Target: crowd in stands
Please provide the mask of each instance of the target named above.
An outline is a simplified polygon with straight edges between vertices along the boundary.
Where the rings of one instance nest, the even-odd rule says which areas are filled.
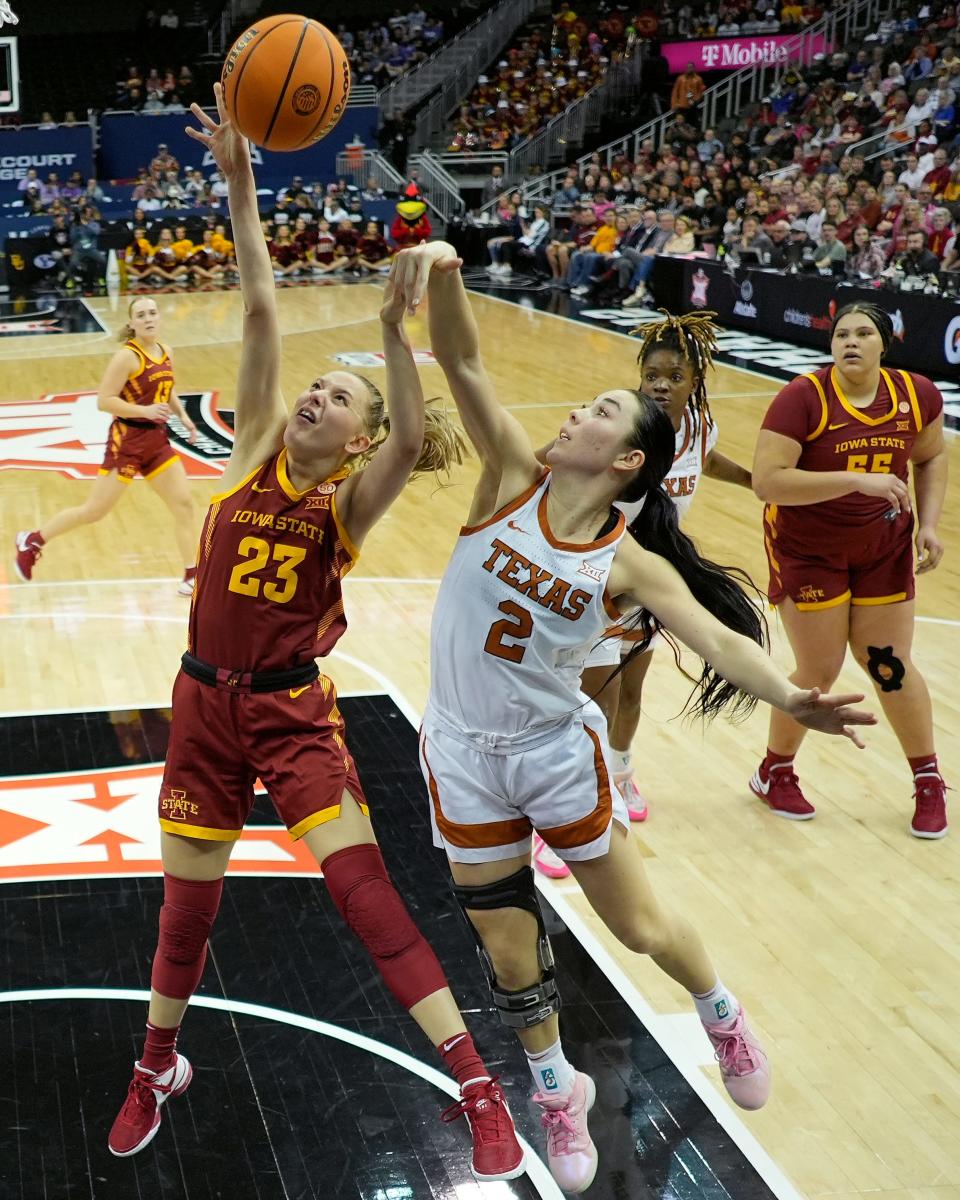
[[[700,3],[676,6],[667,0],[659,6],[657,36],[664,39],[753,36],[767,34],[792,34],[800,31],[820,19],[827,5],[811,0],[803,4],[795,0],[783,0],[778,4],[769,0],[735,0],[721,4],[706,0]]]
[[[118,64],[114,93],[110,107],[117,109],[147,113],[183,113],[197,97],[193,71],[186,63],[176,70],[169,64],[162,69],[155,65],[142,69],[130,59]]]
[[[396,9],[392,16],[358,31],[351,31],[342,23],[337,26],[336,34],[350,61],[354,83],[369,84],[381,89],[405,72],[423,61],[438,48],[444,37],[444,23],[439,17],[428,14],[418,2],[406,14]]]
[[[534,133],[593,88],[605,73],[612,55],[622,53],[627,44],[628,27],[619,13],[589,19],[574,12],[565,0],[546,26],[527,31],[481,76],[458,112],[448,149],[452,151],[509,150]]]
[[[361,189],[343,179],[325,185],[308,185],[296,175],[261,212],[261,224],[276,278],[334,275],[357,276],[385,270],[397,246],[403,243],[403,229],[392,227],[389,240],[382,222],[367,215],[363,205],[386,198],[373,177]],[[194,284],[222,280],[235,272],[235,260],[224,217],[215,211],[174,222],[149,202],[139,202],[130,223],[130,240],[124,257],[128,276],[132,282]],[[178,166],[171,164],[163,146],[136,191],[140,191],[152,181],[177,179]],[[203,181],[199,172],[192,171],[184,187],[196,186],[226,192],[221,180]]]
[[[606,162],[596,154],[571,169],[553,194],[528,213],[520,193],[508,193],[499,167],[493,172],[483,195],[498,197],[488,271],[494,276],[508,273],[519,261],[573,294],[637,304],[649,302],[648,281],[657,254],[726,256],[735,264],[782,270],[832,273],[861,283],[930,291],[960,285],[960,110],[960,72],[956,6],[943,4],[900,12],[859,48],[818,56],[811,66],[787,71],[776,95],[733,121],[723,133],[698,127],[697,101],[675,114],[662,145],[645,142],[633,162],[621,154]]]
[[[101,246],[102,210],[109,206],[132,214],[125,223],[129,233],[126,248],[118,250],[122,273],[130,283],[195,284],[230,279],[235,267],[227,213],[227,186],[216,170],[207,178],[199,168],[182,167],[166,145],[161,143],[134,183],[121,190],[114,185],[106,191],[95,179],[84,180],[78,171],[62,182],[57,172],[48,172],[43,180],[32,167],[17,186],[25,214],[43,219],[54,281],[66,288],[103,286],[107,257]],[[362,275],[385,269],[398,246],[410,244],[409,229],[397,214],[388,231],[383,220],[373,218],[368,209],[372,204],[382,218],[395,197],[388,197],[371,176],[361,189],[344,178],[328,184],[310,183],[295,175],[288,185],[263,197],[262,225],[277,278],[313,275]],[[124,227],[119,215],[110,222],[112,228]],[[430,229],[428,217],[420,228]]]

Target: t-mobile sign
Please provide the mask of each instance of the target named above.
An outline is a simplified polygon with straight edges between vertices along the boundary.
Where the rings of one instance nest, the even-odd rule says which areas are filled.
[[[765,64],[783,63],[800,56],[800,45],[796,36],[749,36],[700,41],[670,42],[662,44],[661,51],[667,60],[671,74],[678,74],[686,70],[688,64],[692,62],[696,71],[710,71],[737,70],[744,67]],[[808,54],[829,53],[831,48],[821,33],[802,43]]]

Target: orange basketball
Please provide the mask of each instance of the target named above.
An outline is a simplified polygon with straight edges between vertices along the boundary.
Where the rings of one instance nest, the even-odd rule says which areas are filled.
[[[330,132],[343,114],[350,93],[350,67],[343,49],[336,37],[319,22],[302,16],[285,14],[270,16],[250,27],[237,39],[226,58],[221,77],[225,105],[237,129],[253,143],[270,151],[293,151],[307,147]]]

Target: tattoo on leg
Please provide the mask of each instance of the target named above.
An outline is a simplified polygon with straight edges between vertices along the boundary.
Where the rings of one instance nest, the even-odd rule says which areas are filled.
[[[894,655],[892,646],[881,647],[867,646],[868,653],[867,670],[871,676],[884,692],[900,690],[905,673],[904,663]]]

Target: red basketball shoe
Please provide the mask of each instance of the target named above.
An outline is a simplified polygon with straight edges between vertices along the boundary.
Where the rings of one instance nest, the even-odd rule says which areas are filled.
[[[948,829],[946,813],[946,784],[938,772],[919,773],[915,778],[915,811],[910,828],[911,835],[923,839],[939,839],[947,835]]]
[[[27,582],[31,581],[33,569],[42,552],[43,541],[38,531],[27,532],[23,531],[16,535],[14,567],[17,575],[22,581]]]
[[[477,1180],[483,1182],[515,1179],[525,1171],[525,1154],[517,1139],[512,1117],[498,1079],[494,1077],[483,1082],[467,1085],[460,1101],[442,1113],[441,1120],[448,1124],[462,1116],[466,1117],[473,1138],[472,1173]]]
[[[775,767],[771,770],[762,762],[749,782],[749,787],[752,793],[765,801],[772,812],[779,816],[792,820],[809,820],[815,816],[815,808],[805,798],[800,788],[797,774],[785,767]]]
[[[134,1067],[134,1072],[123,1107],[114,1122],[108,1138],[108,1148],[113,1155],[120,1157],[132,1156],[147,1146],[157,1133],[161,1120],[160,1108],[169,1099],[181,1095],[188,1087],[192,1078],[192,1067],[184,1056],[177,1053],[171,1066],[161,1073],[148,1072],[137,1062]]]

